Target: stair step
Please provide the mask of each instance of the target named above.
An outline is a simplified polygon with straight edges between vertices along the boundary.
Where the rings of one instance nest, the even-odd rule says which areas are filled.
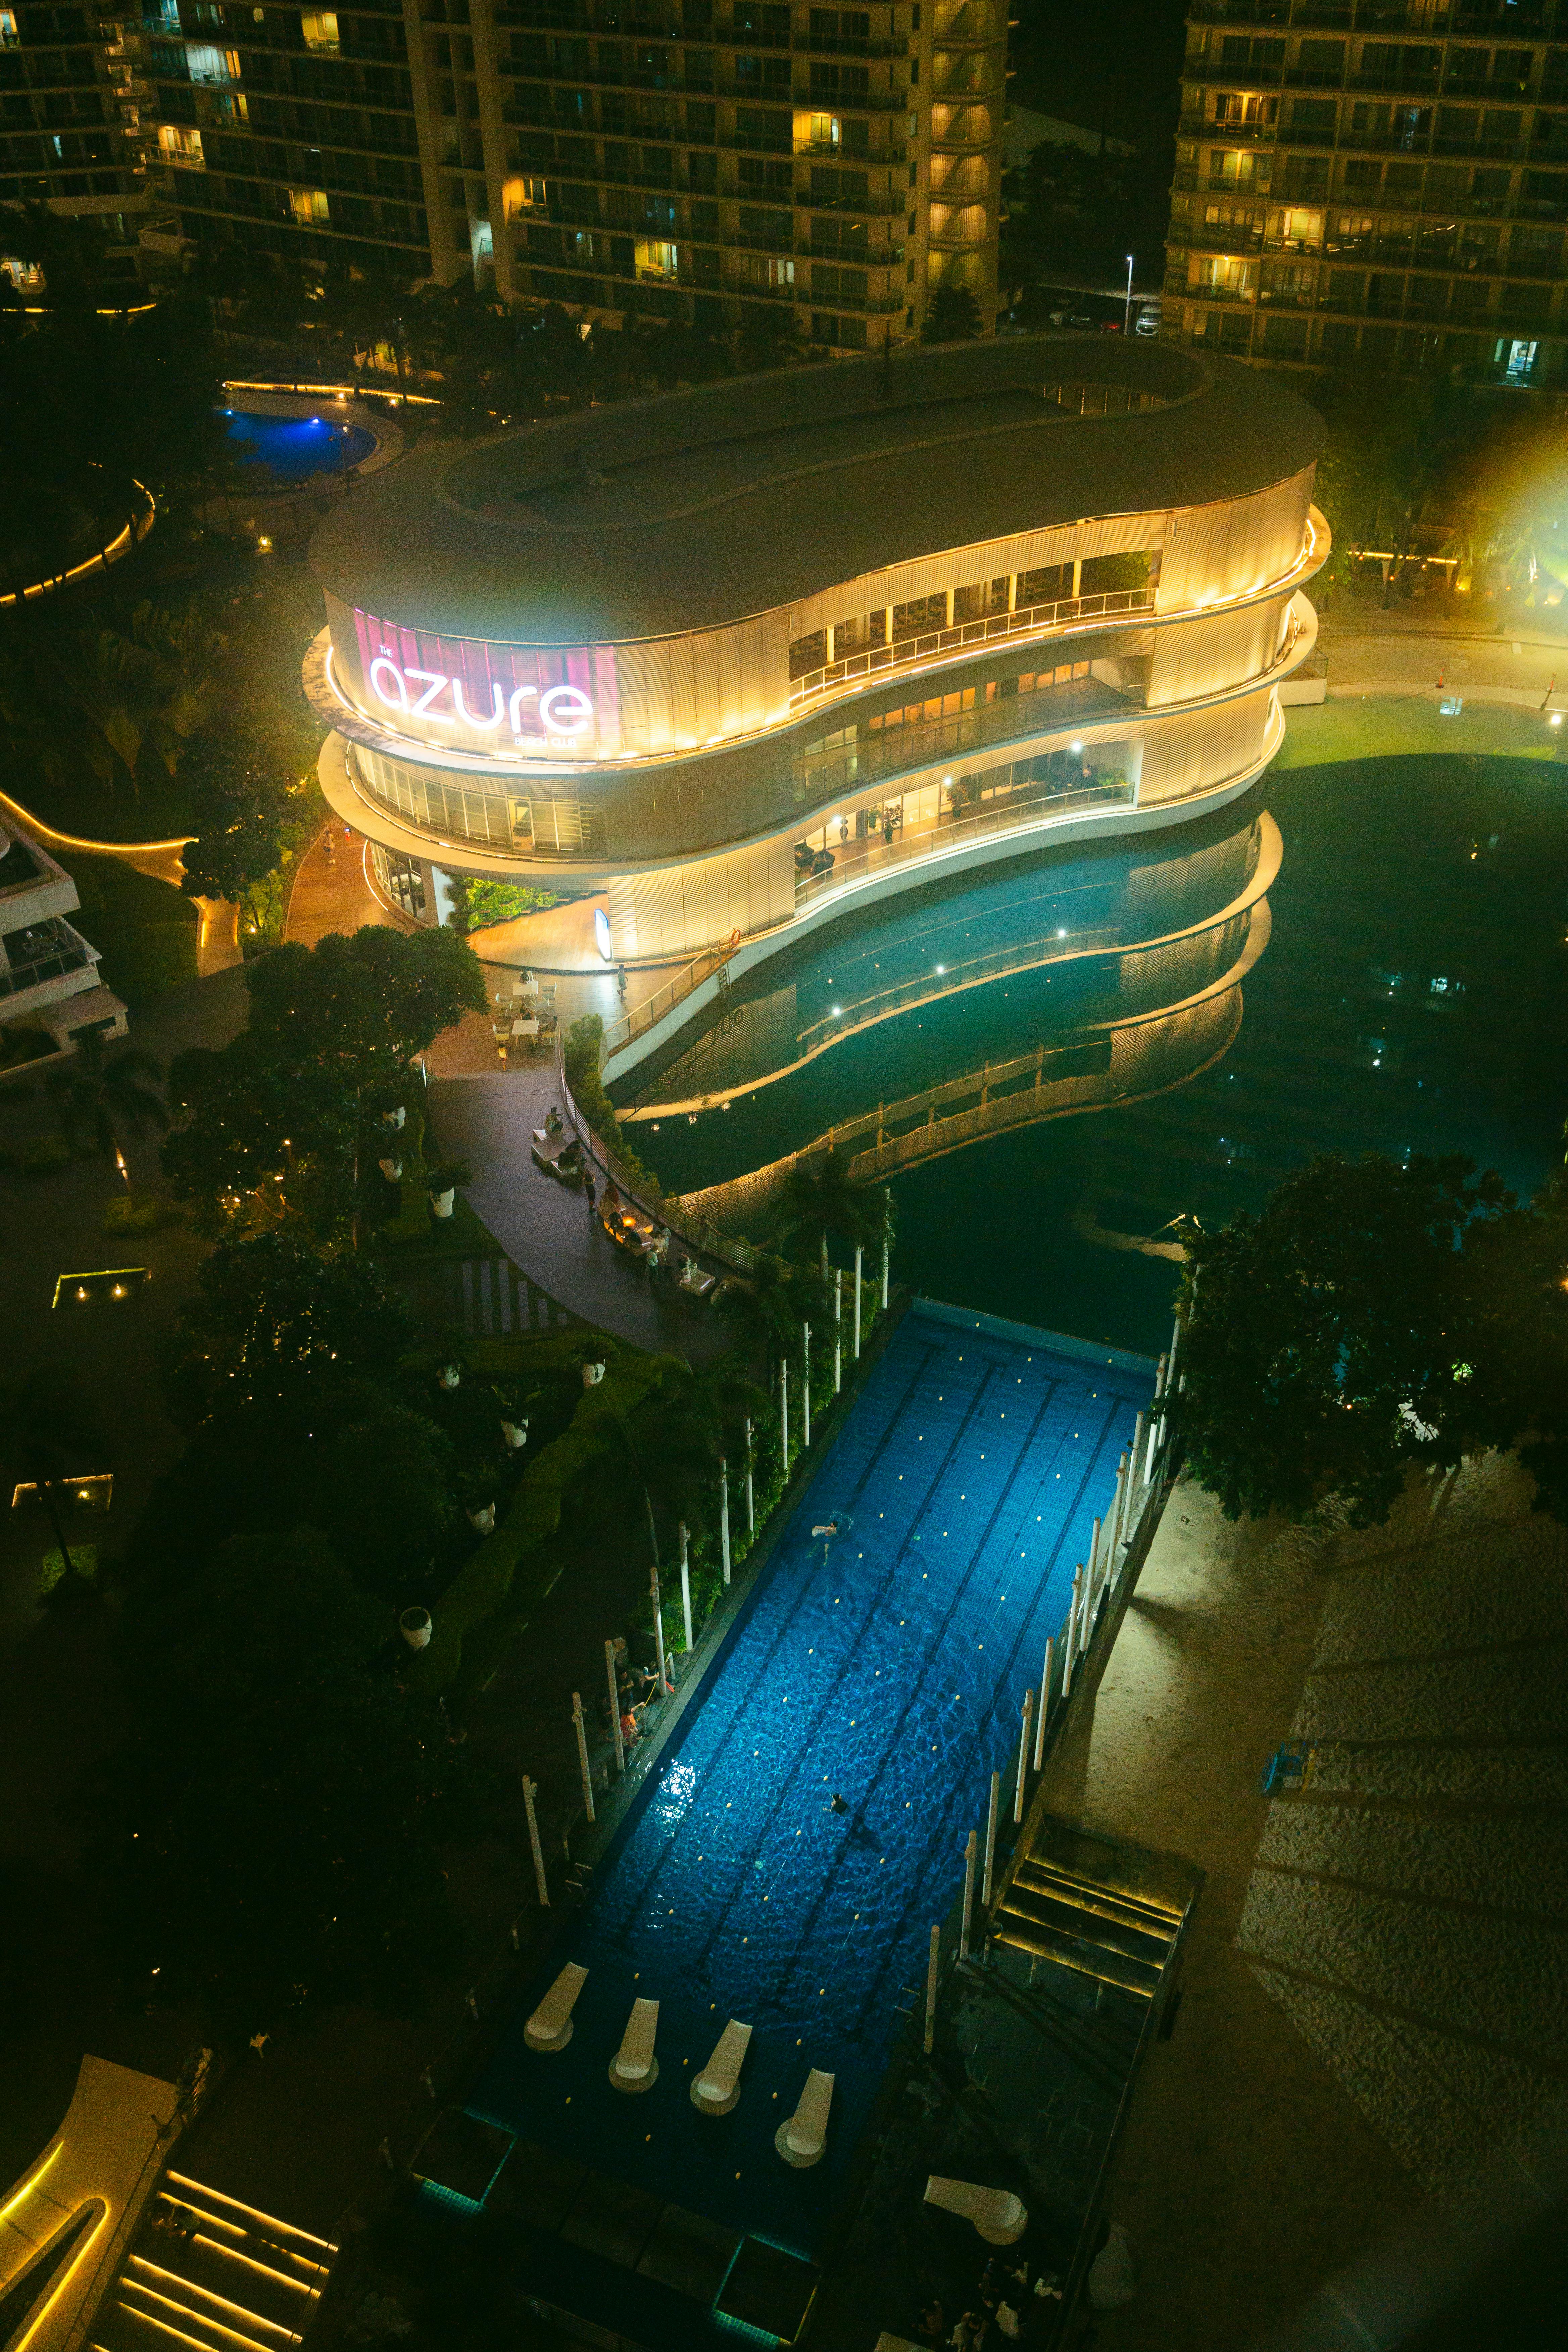
[[[240,2227],[271,2243],[279,2250],[298,2252],[325,2273],[340,2250],[336,2244],[172,2169],[165,2173],[165,2179],[224,2213]]]
[[[1168,1955],[1172,1940],[1169,1932],[1160,1932],[1110,1916],[1100,1907],[1078,1903],[1016,1879],[1006,1896],[1007,1906],[1037,1923],[1096,1948],[1115,1951],[1159,1970]]]
[[[997,1916],[994,1932],[998,1940],[1012,1948],[1051,1961],[1145,1999],[1151,1999],[1159,1985],[1160,1969],[1104,1948],[1096,1948],[1016,1912],[1005,1904]]]
[[[192,2235],[177,2237],[154,2231],[144,2231],[136,2242],[148,2258],[194,2278],[220,2294],[258,2309],[292,2329],[303,2327],[302,2316],[323,2285],[331,2267],[252,2233],[191,2194],[162,2191],[159,2200],[195,2226]]]
[[[125,2282],[139,2284],[150,2292],[189,2302],[194,2309],[206,2313],[214,2322],[256,2336],[280,2348],[299,2342],[317,2298],[309,2292],[290,2296],[291,2313],[289,2321],[268,2315],[243,2295],[205,2284],[198,2269],[185,2261],[183,2248],[169,2262],[141,2252],[131,2254]]]
[[[178,2293],[133,2280],[129,2275],[121,2281],[118,2299],[121,2309],[139,2318],[154,2330],[203,2348],[203,2352],[271,2352],[267,2338],[247,2330],[233,2318],[222,2321],[200,2310]]]
[[[1020,1859],[1014,1875],[1040,1890],[1110,1917],[1120,1917],[1129,1925],[1144,1926],[1170,1939],[1184,1916],[1179,1908],[1153,1897],[1113,1888],[1068,1869],[1046,1855],[1031,1853]]]

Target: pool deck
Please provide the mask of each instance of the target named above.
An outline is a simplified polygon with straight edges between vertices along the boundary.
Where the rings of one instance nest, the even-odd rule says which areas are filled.
[[[488,2202],[517,2221],[545,2270],[558,2265],[561,2239],[618,2269],[627,2292],[641,2296],[673,2234],[689,2248],[691,2220],[738,2247],[762,2238],[788,2255],[816,2262],[837,2225],[858,2143],[922,1978],[929,1929],[952,1909],[967,1828],[983,1823],[989,1773],[1009,1769],[1023,1688],[1037,1682],[1047,1633],[1056,1633],[1095,1517],[1110,1500],[1117,1457],[1152,1385],[1149,1361],[921,1302],[904,1318],[736,1616],[714,1670],[595,1872],[593,1897],[541,1969],[468,2113],[519,2138]],[[686,2091],[730,2015],[755,2025],[736,2115],[719,2122],[695,2115]],[[826,2159],[804,2173],[781,2164],[772,2142],[812,2065],[837,2075]],[[618,2096],[606,2074],[633,1998],[658,1998],[660,2080],[645,2100]],[[523,2044],[521,2022],[568,1958],[589,1968],[571,2050],[542,2059]],[[812,1536],[837,1514],[837,1538]],[[689,2334],[697,2316],[677,2285]]]

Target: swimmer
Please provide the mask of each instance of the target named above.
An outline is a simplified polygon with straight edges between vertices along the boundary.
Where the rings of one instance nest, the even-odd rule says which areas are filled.
[[[851,1809],[841,1794],[834,1792],[830,1801],[830,1810],[837,1814],[847,1814]]]

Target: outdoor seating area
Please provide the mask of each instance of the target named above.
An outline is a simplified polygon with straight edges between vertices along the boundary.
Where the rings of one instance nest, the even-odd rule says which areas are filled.
[[[495,1011],[491,1025],[498,1049],[504,1055],[513,1051],[531,1052],[553,1040],[558,1029],[557,988],[554,982],[539,983],[531,971],[525,969],[518,973],[511,988],[491,991]]]

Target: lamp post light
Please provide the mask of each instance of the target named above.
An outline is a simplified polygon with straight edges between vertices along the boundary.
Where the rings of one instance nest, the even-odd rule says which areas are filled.
[[[1127,266],[1127,278],[1126,298],[1124,310],[1124,334],[1131,334],[1131,306],[1134,261],[1134,257],[1131,254],[1126,257]]]

